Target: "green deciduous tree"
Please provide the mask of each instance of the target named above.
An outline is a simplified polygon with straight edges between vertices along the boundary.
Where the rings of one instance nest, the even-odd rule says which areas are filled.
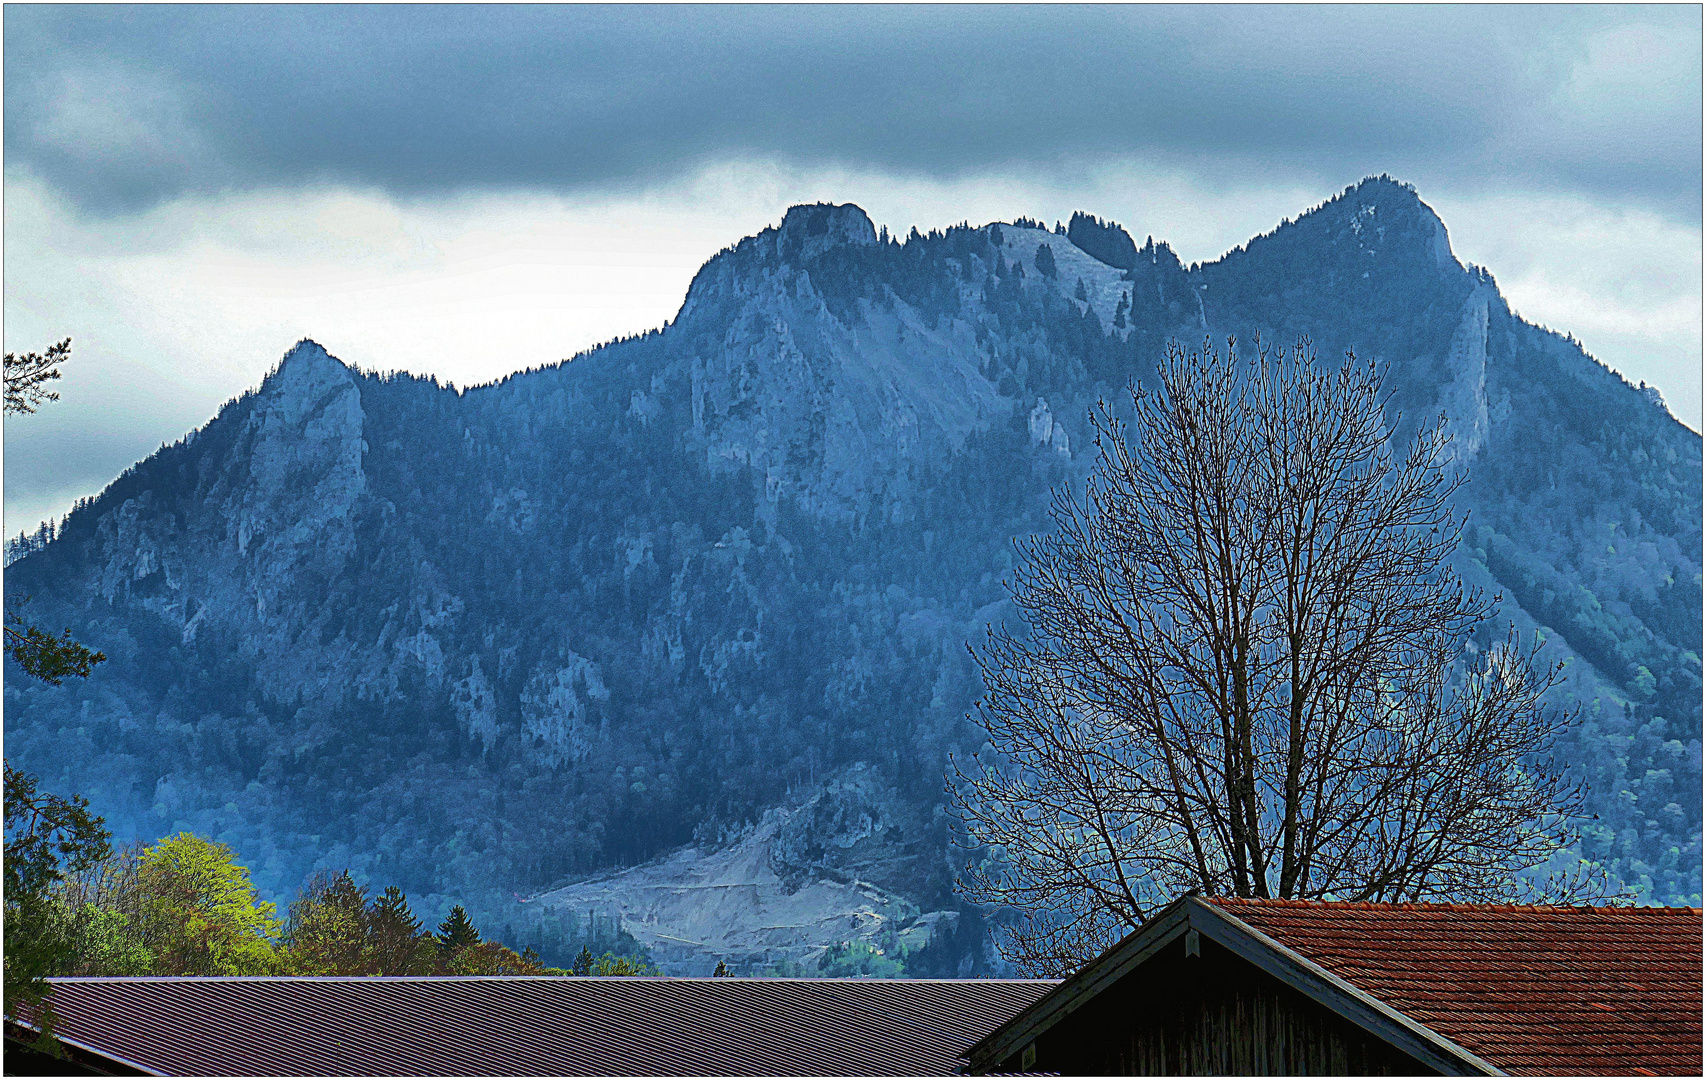
[[[56,894],[75,921],[74,950],[69,966],[55,974],[109,976],[153,975],[155,958],[144,936],[145,927],[138,873],[144,846],[139,843],[115,850],[94,866],[66,880]]]
[[[656,970],[644,961],[633,957],[618,956],[609,952],[597,957],[584,945],[567,974],[582,976],[635,976],[656,974]],[[728,975],[728,971],[719,960],[719,974]]]
[[[442,957],[441,968],[444,974],[519,976],[558,973],[546,968],[532,950],[519,954],[498,942],[483,941],[456,947]]]
[[[162,840],[143,852],[137,872],[147,939],[157,958],[158,973],[184,975],[253,975],[274,973],[279,959],[273,942],[283,929],[274,916],[274,904],[257,899],[247,868],[237,863],[231,848],[186,832]]]
[[[371,974],[398,975],[431,973],[438,958],[433,936],[424,932],[409,908],[406,896],[394,885],[370,901],[367,888],[356,884],[347,870],[336,874],[320,873],[311,878],[291,907],[284,934],[281,961],[292,973],[339,975]],[[445,952],[448,958],[456,949]]]
[[[68,913],[74,920],[74,949],[73,962],[65,973],[73,975],[138,976],[154,974],[154,955],[142,939],[138,920],[130,913],[91,904],[72,905],[68,902]]]
[[[609,977],[616,976],[639,976],[654,975],[658,972],[646,962],[637,958],[606,953],[593,961],[589,968],[588,975]]]
[[[369,916],[366,888],[355,884],[347,871],[333,875],[322,872],[313,876],[290,907],[283,937],[283,956],[285,964],[294,974],[313,975],[367,974],[373,972],[378,963],[369,935]]]

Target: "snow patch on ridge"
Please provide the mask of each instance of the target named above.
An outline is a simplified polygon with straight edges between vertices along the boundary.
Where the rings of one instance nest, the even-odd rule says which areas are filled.
[[[1050,286],[1063,295],[1073,298],[1078,280],[1085,282],[1089,308],[1094,310],[1105,331],[1112,326],[1115,313],[1121,298],[1128,295],[1134,284],[1124,278],[1124,271],[1101,262],[1084,252],[1062,235],[1040,229],[1002,224],[1003,252],[1008,259],[1020,261],[1025,269],[1027,285],[1047,281],[1035,268],[1036,250],[1043,244],[1049,244],[1057,269],[1056,277]],[[1129,329],[1114,331],[1122,336],[1129,334]]]

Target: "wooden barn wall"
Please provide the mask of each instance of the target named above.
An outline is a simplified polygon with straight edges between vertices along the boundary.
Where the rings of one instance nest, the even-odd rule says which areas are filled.
[[[1032,1071],[1084,1075],[1438,1075],[1428,1067],[1239,958],[1204,937],[1199,957],[1186,957],[1183,939],[1174,942],[1133,973],[1068,1015],[1035,1040],[1036,1060],[1027,1066],[1020,1051],[994,1071]]]

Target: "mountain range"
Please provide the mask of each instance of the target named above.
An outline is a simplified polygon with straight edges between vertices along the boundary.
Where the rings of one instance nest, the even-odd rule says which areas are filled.
[[[966,715],[981,690],[967,646],[1015,615],[1004,586],[1016,537],[1047,529],[1050,488],[1081,482],[1094,462],[1087,411],[1149,379],[1168,340],[1311,338],[1321,355],[1370,357],[1386,368],[1395,438],[1444,412],[1469,479],[1457,496],[1470,521],[1455,564],[1467,580],[1503,597],[1498,624],[1541,633],[1567,669],[1558,703],[1579,710],[1562,751],[1589,791],[1581,851],[1650,903],[1701,903],[1701,439],[1573,340],[1514,315],[1490,272],[1456,260],[1444,224],[1407,184],[1373,177],[1212,262],[1185,266],[1167,244],[1083,214],[1055,230],[1029,220],[890,237],[854,205],[805,205],[709,260],[671,323],[474,389],[350,368],[311,340],[294,346],[262,384],[11,550],[6,587],[32,623],[70,631],[109,657],[88,680],[51,688],[6,672],[6,753],[53,790],[83,792],[123,838],[192,830],[230,843],[264,892],[282,901],[318,866],[405,888],[423,914],[462,901],[488,934],[561,960],[583,943],[645,949],[667,969],[960,975],[991,970],[985,913],[957,900],[952,878],[967,857],[942,806],[946,759],[982,745]]]

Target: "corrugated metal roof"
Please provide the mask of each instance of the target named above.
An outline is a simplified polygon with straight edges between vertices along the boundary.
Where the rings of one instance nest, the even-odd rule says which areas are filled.
[[[609,978],[330,977],[326,978],[116,978],[52,980],[60,1035],[166,1075],[948,1075],[962,1051],[1052,988],[1054,982],[1019,980],[876,980]]]
[[[1501,1069],[1514,1074],[1699,1074],[1702,1066],[1702,910],[1692,908],[1517,906],[1433,903],[1385,904],[1210,898],[1208,902]]]

